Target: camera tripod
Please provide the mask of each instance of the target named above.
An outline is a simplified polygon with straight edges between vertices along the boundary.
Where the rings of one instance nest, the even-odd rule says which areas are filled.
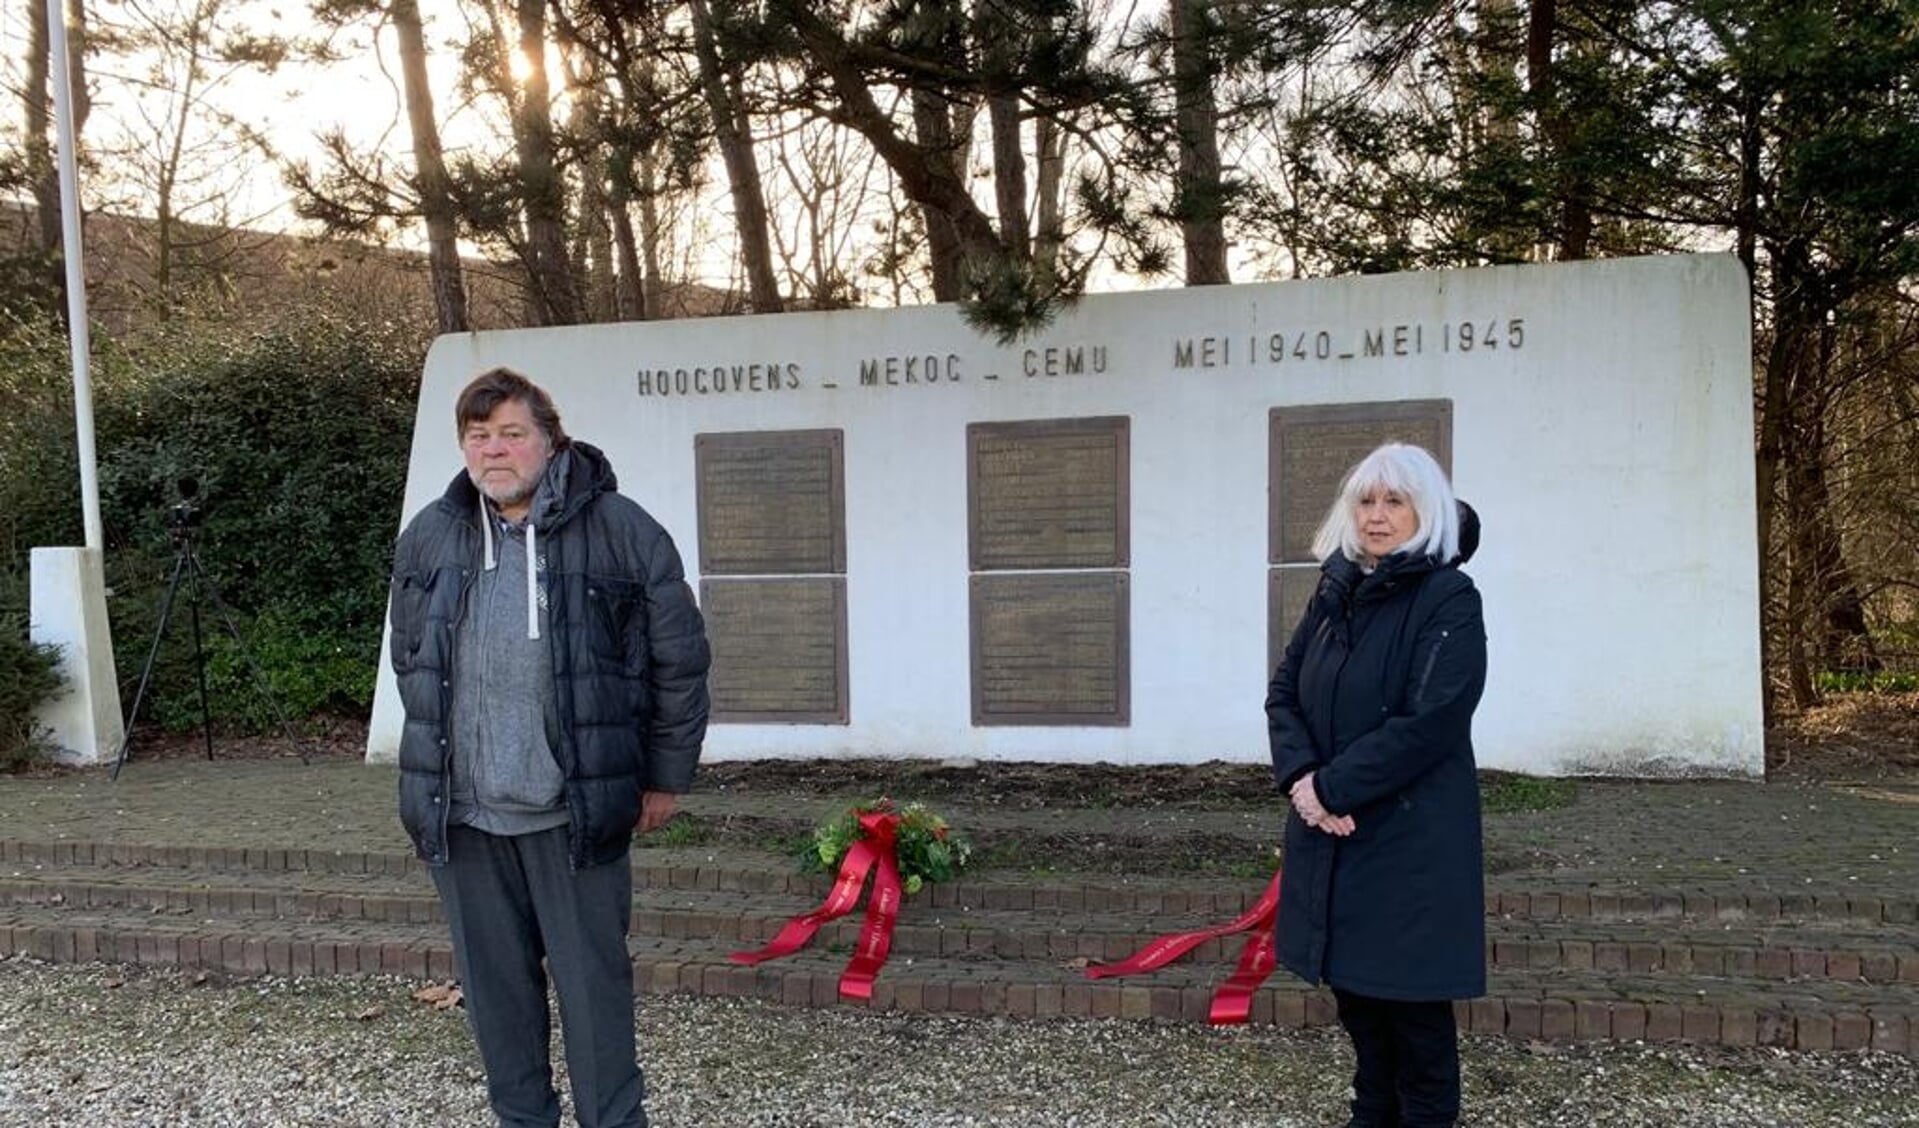
[[[203,597],[211,601],[289,741],[293,744],[303,763],[309,763],[308,755],[275,696],[265,675],[246,646],[235,621],[192,546],[198,514],[193,504],[184,500],[169,512],[169,532],[176,550],[170,577],[163,597],[155,632],[147,655],[112,774],[116,780],[125,763],[135,721],[147,691],[176,600],[184,580],[191,588],[189,604],[199,698],[207,758],[213,760],[213,742],[205,654],[202,642],[200,606]],[[194,491],[183,480],[181,488],[182,497],[190,497]]]

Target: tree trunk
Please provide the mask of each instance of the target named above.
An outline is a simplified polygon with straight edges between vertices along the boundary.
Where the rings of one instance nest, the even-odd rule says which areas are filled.
[[[981,45],[984,75],[987,81],[986,103],[993,156],[993,176],[1001,242],[1011,256],[1024,261],[1029,254],[1030,232],[1028,225],[1026,167],[1022,135],[1018,59],[1023,49],[1021,29],[1017,18],[1006,4],[988,3],[979,5],[975,33]]]
[[[27,51],[25,84],[22,92],[25,169],[37,212],[37,248],[52,261],[64,245],[59,166],[52,136],[54,123],[51,53],[51,32],[45,0],[26,0],[29,11],[29,41]],[[67,35],[70,106],[76,145],[90,112],[85,65],[86,21],[83,0],[68,0],[64,6]],[[65,283],[57,270],[56,287]]]
[[[1740,91],[1739,186],[1734,211],[1736,253],[1740,263],[1744,264],[1750,284],[1758,279],[1757,244],[1759,203],[1762,189],[1762,163],[1764,138],[1762,127],[1763,101],[1756,91],[1746,87]]]
[[[170,143],[154,174],[156,252],[152,303],[162,320],[170,319],[175,312],[174,273],[177,251],[178,217],[176,192],[184,163],[187,133],[201,101],[198,82],[212,29],[208,24],[217,12],[204,6],[195,12],[193,25],[183,28],[178,48],[185,53],[184,81],[173,93],[172,119],[163,132],[170,133]]]
[[[1492,160],[1497,163],[1522,159],[1525,145],[1521,105],[1511,98],[1487,97],[1485,91],[1502,90],[1521,80],[1526,58],[1528,26],[1519,16],[1516,0],[1478,0],[1475,26],[1462,34],[1465,41],[1457,51],[1461,87],[1453,92],[1463,108],[1462,161]],[[1479,258],[1489,263],[1535,261],[1551,244],[1541,222],[1516,219],[1497,223],[1477,238]]]
[[[1185,282],[1191,286],[1229,283],[1224,221],[1225,199],[1217,135],[1218,119],[1209,54],[1209,0],[1172,0],[1169,10],[1171,22],[1178,163],[1175,211],[1179,218],[1185,252]]]
[[[1818,703],[1813,664],[1871,669],[1876,661],[1864,613],[1864,598],[1847,563],[1827,481],[1825,429],[1833,390],[1833,316],[1842,297],[1817,274],[1808,239],[1794,238],[1768,247],[1773,281],[1773,338],[1766,356],[1760,397],[1757,472],[1761,561],[1771,559],[1776,527],[1785,549],[1785,621],[1768,624],[1771,633],[1786,640],[1786,677],[1793,704],[1800,709]],[[1776,580],[1761,563],[1762,606],[1779,613],[1768,595]]]
[[[1808,626],[1812,631],[1812,654],[1825,670],[1873,671],[1881,668],[1865,616],[1864,598],[1846,558],[1827,474],[1827,424],[1833,411],[1835,329],[1832,317],[1821,321],[1816,367],[1808,380],[1799,382],[1804,395],[1797,411],[1800,457],[1795,461],[1789,487],[1794,510],[1795,559],[1804,563],[1811,600]]]
[[[578,137],[594,139],[592,152],[582,161],[577,253],[573,258],[584,278],[583,305],[587,321],[604,324],[618,320],[611,213],[613,207],[602,139],[610,133],[604,111],[605,95],[595,74],[570,72],[568,82],[574,92],[572,128]]]
[[[1789,289],[1776,291],[1772,337],[1763,365],[1756,424],[1759,432],[1755,459],[1760,607],[1763,615],[1776,616],[1771,622],[1762,622],[1762,635],[1787,638],[1789,676],[1795,680],[1792,696],[1797,703],[1810,691],[1810,678],[1804,678],[1803,653],[1795,662],[1793,653],[1801,649],[1793,635],[1796,630],[1793,593],[1788,582],[1787,609],[1781,612],[1775,601],[1779,565],[1775,561],[1773,544],[1782,475],[1787,465],[1789,391],[1796,364],[1795,353],[1802,351],[1802,328],[1798,308],[1801,299]],[[1796,281],[1797,271],[1788,264],[1790,259],[1775,255],[1775,280]],[[1773,711],[1769,681],[1765,700],[1768,721]],[[1789,577],[1792,569],[1789,562],[1785,566]]]
[[[652,148],[641,151],[639,162],[639,190],[641,215],[640,250],[643,261],[642,300],[643,318],[649,320],[665,317],[663,308],[664,284],[660,250],[664,234],[658,203],[659,177]]]
[[[1036,228],[1033,258],[1036,269],[1049,279],[1057,276],[1059,253],[1063,243],[1063,194],[1066,132],[1052,116],[1042,116],[1036,124],[1037,175],[1036,188]]]
[[[617,268],[615,278],[615,315],[617,320],[645,320],[648,314],[644,292],[644,279],[638,251],[638,243],[631,214],[633,169],[630,154],[622,152],[621,159],[626,165],[613,180],[609,192],[609,216]]]
[[[23,143],[27,178],[35,201],[39,250],[52,257],[63,245],[59,180],[52,141],[53,115],[51,97],[50,30],[46,5],[38,0],[27,0],[29,23],[29,42],[26,61],[26,80],[22,94],[23,116]]]
[[[920,210],[927,234],[934,299],[941,302],[958,301],[963,295],[963,279],[959,237],[950,217],[934,208],[922,205]],[[960,175],[963,152],[956,143],[947,98],[940,91],[916,88],[912,95],[916,139],[919,147],[928,154],[928,160],[946,159],[955,176]]]
[[[595,178],[585,181],[581,211],[582,261],[587,281],[585,299],[587,317],[591,322],[606,323],[618,320],[618,303],[615,287],[613,236],[610,217],[610,202],[603,185]]]
[[[778,312],[783,309],[768,231],[768,217],[750,124],[741,93],[724,67],[719,54],[713,19],[707,0],[689,0],[703,93],[713,117],[716,140],[727,171],[751,305],[756,312]]]
[[[1515,72],[1518,54],[1509,38],[1518,28],[1515,0],[1478,0],[1476,34],[1468,34],[1469,50],[1473,49],[1473,67],[1478,73],[1478,81],[1497,84],[1511,79]],[[1521,130],[1517,112],[1507,112],[1507,106],[1495,106],[1482,123],[1483,134],[1480,140],[1488,144],[1516,142]],[[1467,104],[1484,99],[1466,98],[1461,101]]]
[[[81,136],[90,115],[91,101],[87,83],[85,59],[89,34],[85,0],[66,0],[68,56],[73,126],[76,139]]]
[[[1024,260],[1030,252],[1030,238],[1027,215],[1026,164],[1023,150],[1020,107],[1017,93],[995,94],[988,98],[989,122],[993,141],[995,196],[1000,222],[1001,242],[1013,256]]]
[[[427,67],[427,50],[417,0],[393,0],[390,12],[396,32],[421,211],[427,236],[429,276],[440,333],[465,332],[472,328],[457,241],[457,216],[444,159]]]
[[[576,325],[581,319],[581,300],[567,253],[564,225],[566,209],[565,189],[556,162],[545,57],[546,41],[545,0],[515,0],[519,39],[527,73],[520,90],[513,124],[526,219],[526,265],[540,325]]]
[[[64,235],[59,164],[53,135],[55,123],[52,86],[51,33],[45,0],[27,0],[29,30],[22,101],[22,142],[25,178],[36,208],[33,246],[41,261],[35,268],[55,315],[64,321],[67,315],[65,299],[66,279],[63,267]],[[70,103],[74,144],[77,148],[91,109],[85,69],[86,15],[83,0],[67,0],[65,7]]]
[[[1806,520],[1796,527],[1800,549],[1808,566],[1816,630],[1814,653],[1824,669],[1871,672],[1883,669],[1866,617],[1865,602],[1853,570],[1844,555],[1841,533],[1833,518],[1830,490],[1824,463],[1814,458],[1798,476],[1803,499],[1798,508]]]
[[[1793,551],[1787,554],[1786,649],[1786,670],[1789,693],[1795,709],[1804,710],[1815,706],[1820,698],[1811,675],[1811,666],[1805,635],[1808,608],[1811,601],[1808,580],[1808,571],[1803,560],[1795,559]]]
[[[964,180],[971,147],[975,106],[960,100],[948,86],[924,79],[912,85],[910,95],[915,143],[927,161],[939,161],[955,177]],[[967,69],[966,18],[959,0],[925,0],[922,6],[923,18],[915,24],[910,47],[917,55],[935,59],[949,68]],[[926,233],[931,282],[935,301],[950,302],[963,299],[965,280],[961,240],[949,214],[920,202],[917,209]]]
[[[1572,116],[1561,102],[1554,69],[1553,53],[1559,36],[1557,0],[1533,0],[1529,6],[1526,57],[1528,91],[1549,149],[1553,169],[1552,178],[1560,204],[1556,257],[1562,261],[1589,258],[1594,221],[1592,211],[1590,178],[1576,170],[1577,155],[1572,152]]]

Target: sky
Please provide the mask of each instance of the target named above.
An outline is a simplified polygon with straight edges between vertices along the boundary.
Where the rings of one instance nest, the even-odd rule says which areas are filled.
[[[191,149],[216,134],[223,116],[265,134],[282,159],[316,159],[321,152],[318,137],[328,129],[341,129],[360,147],[384,145],[403,158],[409,152],[390,31],[374,42],[368,29],[358,28],[331,37],[343,60],[327,64],[290,63],[272,75],[213,67],[212,88],[201,87],[186,123],[185,144]],[[119,152],[134,144],[148,148],[174,118],[185,90],[184,69],[158,51],[129,56],[94,54],[87,65],[93,104],[83,139],[90,152]],[[297,223],[277,165],[255,157],[225,162],[220,172],[237,196],[234,215],[256,218],[260,226],[287,228]],[[17,138],[21,123],[18,97],[29,36],[28,10],[25,3],[0,6],[0,78],[5,84],[5,101],[0,103],[0,129]],[[301,35],[319,34],[297,0],[291,8],[256,0],[220,0],[234,13],[222,18],[231,27],[243,20],[261,31],[290,29]],[[96,20],[137,27],[140,13],[176,13],[204,0],[92,0],[91,13]],[[102,161],[102,167],[87,171],[81,190],[89,207],[110,206],[134,195],[116,181],[129,175],[127,164]],[[444,106],[452,104],[455,61],[443,50],[434,58],[436,94]],[[457,150],[463,120],[456,114],[449,123],[448,146]]]
[[[341,58],[329,64],[291,63],[272,74],[216,64],[192,91],[189,112],[179,113],[189,85],[175,52],[97,54],[88,63],[94,107],[83,138],[95,162],[83,170],[81,194],[87,208],[153,215],[156,169],[177,135],[191,156],[175,193],[175,208],[185,219],[311,234],[294,213],[282,170],[286,161],[322,162],[321,134],[340,129],[357,151],[382,150],[401,175],[412,171],[411,144],[402,104],[394,34],[360,26],[332,33],[330,45]],[[423,0],[433,88],[449,161],[471,146],[495,154],[507,149],[501,121],[457,102],[457,56],[450,41],[466,31],[460,8],[447,0]],[[221,27],[321,35],[301,0],[284,6],[273,0],[89,0],[90,19],[103,26],[137,27],[157,21],[179,23],[185,13],[217,5]],[[728,285],[738,274],[723,172],[715,156],[702,197],[689,210],[705,227],[688,233],[685,269],[709,284]],[[0,70],[9,89],[0,109],[0,130],[19,133],[18,89],[29,32],[26,3],[0,7]],[[784,215],[787,240],[801,238],[798,216],[780,210],[793,191],[775,166],[763,170],[777,222]],[[271,142],[274,157],[217,140],[231,135],[234,122],[254,130]],[[394,234],[397,246],[423,246],[424,234],[417,225]],[[1145,280],[1105,278],[1097,289],[1132,288]],[[886,305],[891,296],[875,290],[865,300]],[[841,262],[845,272],[860,281],[856,264]],[[866,252],[856,246],[840,254],[858,258]],[[883,195],[866,206],[892,207]]]

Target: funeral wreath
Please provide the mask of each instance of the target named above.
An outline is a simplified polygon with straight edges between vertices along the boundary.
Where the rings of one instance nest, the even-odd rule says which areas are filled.
[[[966,867],[971,855],[971,843],[951,828],[945,819],[918,802],[898,806],[890,798],[882,797],[868,803],[853,805],[816,828],[805,863],[811,868],[834,872],[858,840],[867,836],[866,826],[874,815],[893,816],[893,841],[896,863],[906,894],[916,894],[926,883],[952,880]]]

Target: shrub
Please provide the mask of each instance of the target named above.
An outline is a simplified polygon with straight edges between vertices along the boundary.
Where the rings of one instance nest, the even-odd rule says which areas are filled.
[[[211,608],[201,609],[209,709],[215,720],[238,730],[255,732],[275,730],[283,717],[291,723],[320,714],[363,714],[372,699],[380,631],[322,632],[302,627],[282,608],[276,607],[242,621],[236,615],[239,643]],[[167,729],[189,729],[201,723],[186,610],[176,610],[169,638],[161,646],[168,660],[163,669],[157,661],[155,680],[173,687],[165,695],[156,695],[151,716]]]
[[[30,642],[26,617],[10,607],[0,611],[0,770],[13,771],[38,758],[42,750],[40,736],[32,718],[37,707],[61,689],[64,681],[58,672],[58,648]]]
[[[167,523],[182,478],[198,483],[195,552],[288,715],[297,720],[317,710],[363,713],[370,707],[392,541],[398,532],[421,360],[418,337],[318,320],[306,326],[236,341],[164,340],[133,355],[103,344],[95,384],[101,503],[106,530],[109,607],[123,701],[129,705],[157,628],[162,597],[177,556]],[[29,333],[0,338],[0,414],[0,543],[7,570],[23,573],[27,546],[80,541],[71,402],[54,362],[65,365],[61,351]],[[271,729],[276,719],[213,603],[199,607],[214,719],[245,730]],[[190,727],[200,720],[189,623],[192,589],[183,583],[160,647],[143,715],[170,727]]]

